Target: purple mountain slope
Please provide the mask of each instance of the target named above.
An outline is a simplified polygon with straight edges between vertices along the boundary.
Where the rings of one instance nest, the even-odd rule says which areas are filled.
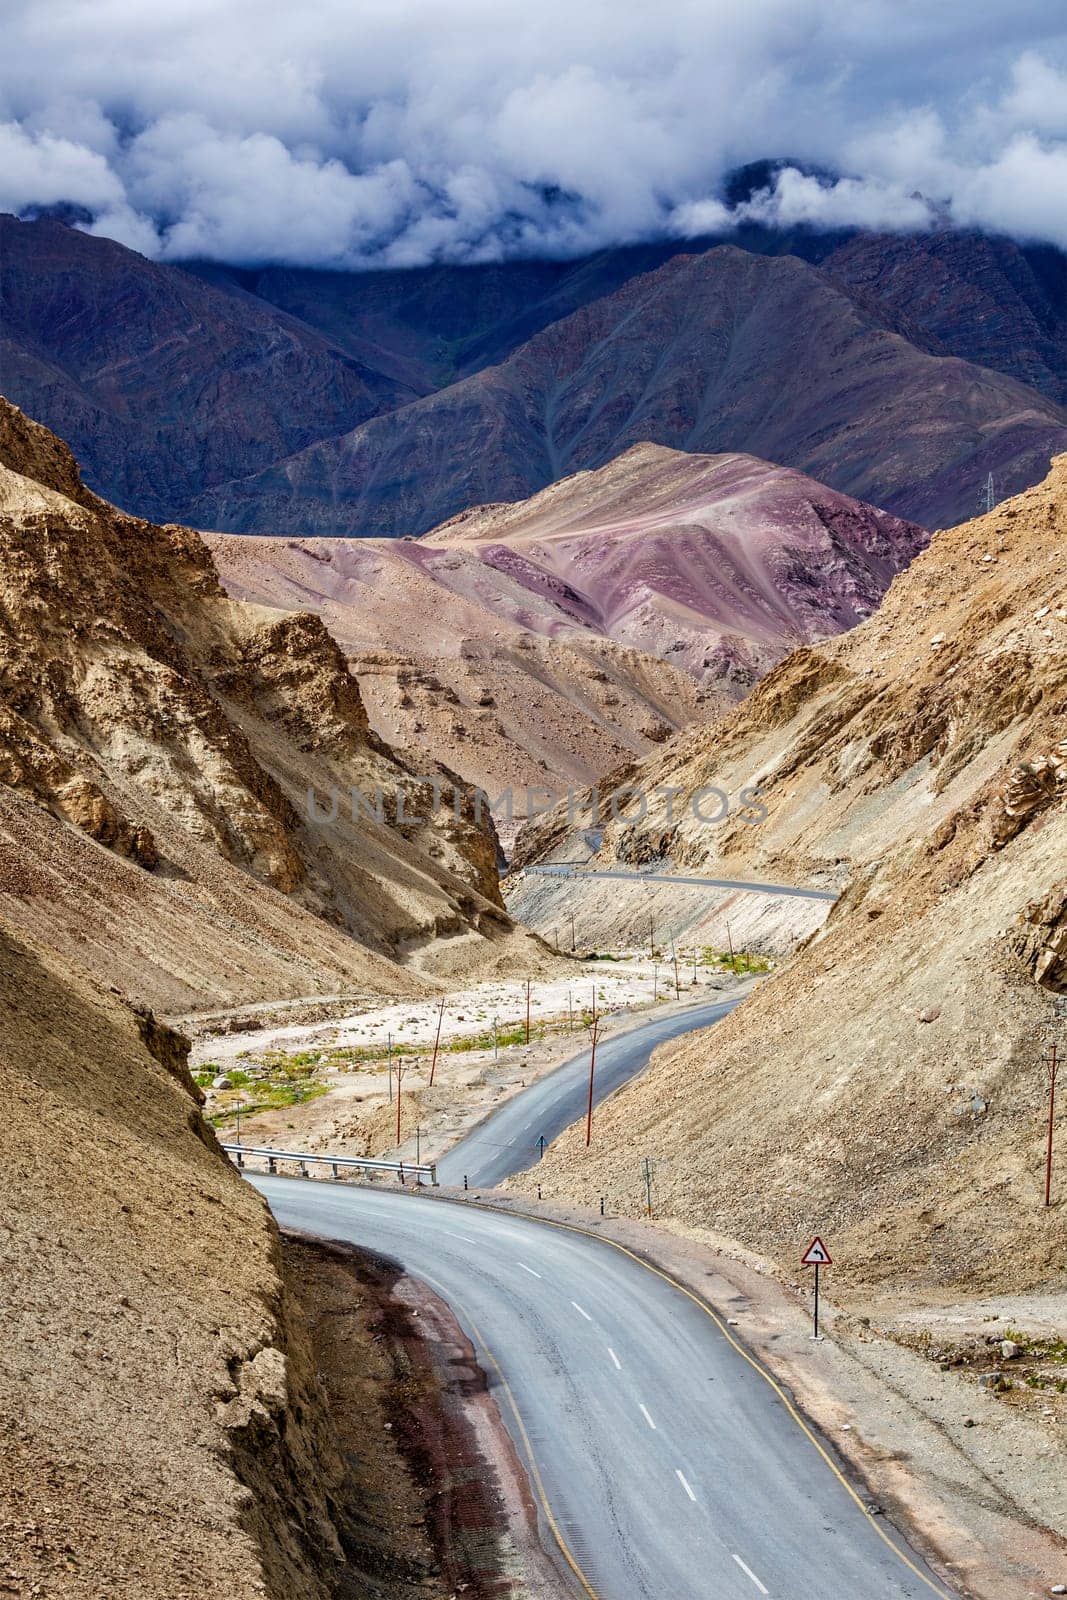
[[[241,531],[395,535],[420,533],[472,503],[519,499],[576,470],[599,466],[641,440],[702,452],[743,451],[805,471],[832,487],[930,526],[954,522],[971,512],[990,471],[1002,495],[1044,476],[1049,458],[1067,447],[1067,411],[1013,380],[957,358],[932,356],[886,328],[822,272],[792,257],[758,257],[726,245],[697,256],[680,257],[544,330],[501,364],[253,475],[200,496],[193,511],[200,524]]]

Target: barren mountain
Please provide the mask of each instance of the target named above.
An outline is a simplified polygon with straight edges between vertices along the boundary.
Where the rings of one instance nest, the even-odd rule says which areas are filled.
[[[0,905],[13,921],[153,1004],[171,1010],[360,987],[416,993],[423,981],[397,967],[397,960],[442,971],[505,960],[517,938],[499,900],[495,837],[453,774],[399,758],[369,729],[358,686],[319,618],[240,605],[226,597],[202,539],[184,528],[154,526],[117,512],[83,488],[67,447],[4,402],[0,416]],[[436,776],[444,804],[435,809],[426,776]],[[353,787],[369,798],[353,809]]]
[[[578,469],[596,467],[644,439],[697,452],[745,452],[802,470],[832,487],[932,527],[971,510],[990,470],[1006,492],[1041,477],[1051,455],[1067,446],[1067,411],[1012,380],[957,359],[931,356],[889,330],[822,272],[792,257],[765,258],[724,245],[699,256],[681,256],[541,332],[499,365],[238,482],[208,491],[195,502],[193,521],[234,531],[396,535],[419,533],[472,504],[520,498]]]
[[[811,1234],[821,1233],[834,1255],[836,1291],[881,1284],[935,1297],[995,1286],[1001,1293],[1059,1280],[1067,1230],[1063,1146],[1057,1148],[1054,1207],[1042,1208],[1048,1087],[1044,1066],[1054,1033],[1052,995],[1067,993],[1067,457],[1058,458],[1048,479],[986,516],[935,536],[867,622],[839,638],[789,655],[713,733],[694,729],[626,775],[651,797],[659,784],[674,788],[671,817],[664,797],[608,826],[602,858],[703,869],[717,876],[837,886],[844,892],[823,928],[728,1021],[659,1055],[648,1075],[606,1103],[591,1152],[569,1134],[537,1170],[548,1192],[619,1195],[637,1207],[643,1155],[654,1155],[663,1212],[737,1238],[792,1270]],[[705,784],[732,794],[758,779],[766,818],[704,826],[687,802]],[[543,856],[564,844],[567,819],[556,815],[527,834],[527,853]]]
[[[522,503],[474,508],[418,541],[310,540],[206,536],[227,590],[236,598],[276,605],[312,605],[349,655],[375,730],[394,743],[426,748],[494,796],[530,785],[586,783],[694,721],[703,721],[739,696],[793,645],[837,633],[874,609],[891,578],[926,542],[921,529],[823,488],[804,476],[745,456],[699,457],[643,443],[600,470],[570,477]]]
[[[858,234],[820,258],[823,270],[850,293],[898,317],[913,341],[937,354],[951,354],[1018,379],[1061,404],[1067,403],[1067,257],[1051,246],[1022,247],[1013,240],[947,230],[912,235]]]
[[[446,265],[358,274],[317,269],[223,267],[213,263],[188,262],[186,268],[233,292],[255,297],[320,331],[333,343],[369,366],[426,393],[501,361],[544,328],[680,254],[678,240],[611,248],[574,261],[509,261],[473,266]],[[1067,399],[1067,257],[1059,249],[947,228],[907,235],[746,225],[729,235],[686,242],[684,254],[730,242],[756,255],[793,255],[818,267],[883,320],[886,326],[936,355],[954,355],[1018,379],[1063,404]],[[773,179],[773,164],[761,164],[730,185],[732,201],[746,199]]]
[[[256,468],[412,397],[417,392],[355,359],[318,332],[261,301],[222,292],[176,267],[157,264],[109,240],[92,237],[55,221],[22,222],[0,215],[0,361],[4,394],[69,441],[92,486],[123,507],[149,517],[178,518],[194,496],[206,488]]]
[[[804,469],[834,486],[930,524],[972,511],[989,469],[999,496],[1041,476],[1053,445],[1027,443],[1065,421],[1056,406],[1067,400],[1067,258],[1055,250],[946,230],[904,237],[744,227],[726,247],[704,254],[684,334],[673,304],[695,272],[673,240],[609,250],[572,262],[525,262],[364,273],[160,264],[53,219],[0,219],[3,388],[24,410],[71,441],[93,487],[137,514],[190,521],[197,498],[199,520],[241,532],[416,533],[477,501],[520,498],[577,468],[600,465],[642,438],[692,450],[745,450]],[[466,417],[491,453],[478,471],[450,446]],[[399,433],[353,437],[351,465],[340,440],[368,419],[395,410]],[[1027,400],[975,368],[929,364],[954,356],[1033,386]],[[445,410],[408,412],[406,403],[438,390]],[[882,411],[898,378],[909,388],[907,406]],[[446,448],[437,464],[424,428],[431,415]],[[500,410],[519,427],[511,441],[491,421]],[[564,338],[537,342],[566,319]],[[297,454],[325,440],[322,459]],[[826,440],[817,431],[821,407],[830,419]],[[752,262],[747,288],[737,262]],[[484,370],[503,362],[501,381]]]

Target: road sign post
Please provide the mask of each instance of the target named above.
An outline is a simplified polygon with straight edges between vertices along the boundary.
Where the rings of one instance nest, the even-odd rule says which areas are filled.
[[[814,1267],[815,1276],[814,1283],[814,1318],[813,1339],[820,1340],[819,1327],[819,1267],[831,1265],[832,1261],[825,1246],[819,1237],[815,1237],[802,1258],[802,1265]]]

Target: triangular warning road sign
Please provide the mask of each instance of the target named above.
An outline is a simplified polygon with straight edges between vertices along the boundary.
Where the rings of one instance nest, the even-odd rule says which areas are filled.
[[[811,1266],[833,1264],[827,1250],[820,1238],[816,1237],[812,1242],[802,1259],[802,1265]]]

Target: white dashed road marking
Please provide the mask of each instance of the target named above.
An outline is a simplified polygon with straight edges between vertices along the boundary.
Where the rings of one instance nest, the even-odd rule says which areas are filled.
[[[733,1553],[733,1559],[751,1580],[761,1594],[765,1596],[769,1594],[768,1590],[754,1573],[747,1565],[738,1554]]]
[[[639,1404],[639,1408],[649,1426],[653,1431],[657,1431],[656,1426],[648,1410],[644,1404]]]
[[[591,1322],[594,1320],[577,1302],[571,1301],[572,1306],[577,1310],[582,1317]]]
[[[693,1491],[686,1478],[680,1469],[675,1469],[678,1478],[684,1489],[691,1501],[696,1501],[696,1496]]]

